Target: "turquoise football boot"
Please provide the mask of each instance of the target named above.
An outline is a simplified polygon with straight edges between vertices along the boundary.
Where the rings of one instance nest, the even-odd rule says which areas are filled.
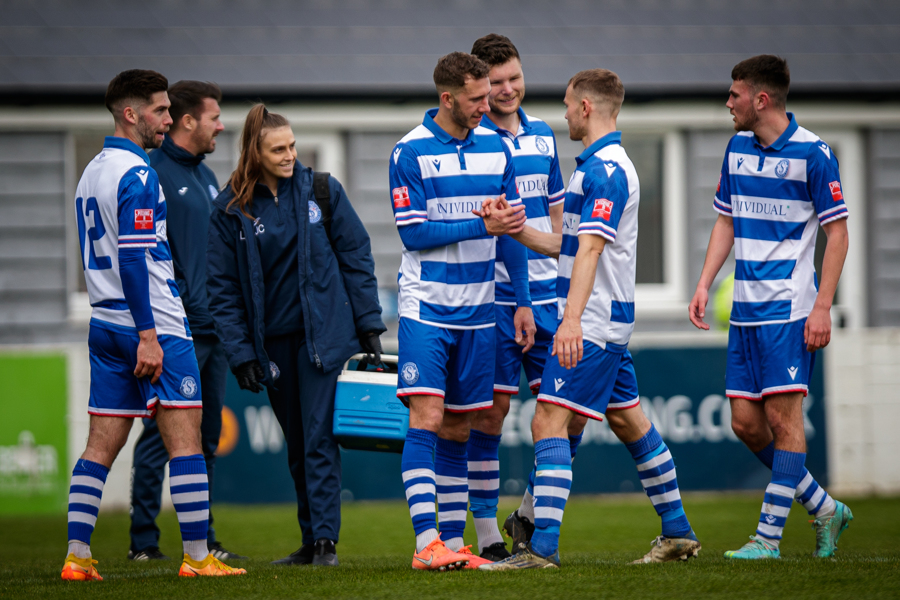
[[[816,534],[816,548],[813,556],[823,558],[832,557],[837,549],[837,543],[843,531],[847,528],[854,517],[848,506],[839,501],[835,501],[836,507],[834,512],[830,517],[817,518],[811,522]]]
[[[734,551],[725,551],[724,558],[735,559],[753,560],[766,559],[780,559],[780,553],[779,549],[765,541],[761,536],[750,536],[751,541],[744,545],[741,549]]]

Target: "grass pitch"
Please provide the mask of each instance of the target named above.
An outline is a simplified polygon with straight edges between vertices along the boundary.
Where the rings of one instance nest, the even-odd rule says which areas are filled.
[[[232,564],[248,568],[246,577],[183,579],[177,577],[181,547],[175,513],[163,512],[161,550],[175,560],[136,564],[127,560],[129,518],[125,513],[101,513],[91,546],[104,582],[78,583],[60,581],[66,541],[66,516],[0,518],[0,598],[182,599],[381,598],[385,599],[492,598],[578,600],[585,598],[699,599],[704,598],[814,598],[900,598],[900,499],[849,499],[855,519],[842,538],[836,559],[813,559],[814,536],[802,507],[794,505],[782,541],[782,560],[751,563],[724,560],[722,552],[740,547],[755,530],[763,492],[751,495],[686,494],[684,506],[703,545],[700,557],[685,564],[627,565],[650,549],[649,542],[658,534],[659,520],[645,496],[573,497],[568,503],[561,536],[562,569],[505,573],[466,572],[426,573],[410,570],[413,534],[404,502],[353,503],[344,506],[338,568],[276,567],[267,564],[297,549],[300,539],[293,506],[215,506],[217,536],[229,548],[253,558]],[[513,499],[503,499],[499,514],[501,519],[518,505]],[[467,542],[474,542],[474,526],[467,527]]]

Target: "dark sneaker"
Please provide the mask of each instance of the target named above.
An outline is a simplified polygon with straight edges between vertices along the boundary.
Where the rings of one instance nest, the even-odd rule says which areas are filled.
[[[503,529],[512,540],[513,553],[517,552],[520,545],[529,543],[535,530],[534,524],[527,518],[519,516],[517,509],[507,517],[503,525]]]
[[[210,554],[220,561],[244,560],[248,558],[228,550],[223,547],[222,543],[218,541],[208,545],[208,549]]]
[[[129,560],[138,561],[161,560],[169,560],[171,558],[161,553],[158,547],[150,547],[136,552],[129,550],[127,557]]]
[[[318,566],[338,566],[339,562],[336,552],[335,543],[331,540],[324,538],[320,538],[315,544],[312,564]]]
[[[515,548],[515,553],[508,558],[502,561],[485,564],[480,566],[478,570],[487,570],[494,571],[528,569],[559,568],[560,564],[559,551],[555,551],[554,554],[548,557],[544,557],[534,552],[529,543],[523,544]]]
[[[480,555],[480,557],[494,562],[503,560],[511,556],[511,554],[507,549],[504,542],[497,542],[483,549]]]
[[[313,563],[314,545],[310,544],[303,544],[297,551],[284,558],[270,562],[274,565],[308,565]]]

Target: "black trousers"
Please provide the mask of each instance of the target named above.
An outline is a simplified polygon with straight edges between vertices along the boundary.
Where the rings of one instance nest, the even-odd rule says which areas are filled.
[[[275,388],[268,391],[270,403],[282,429],[287,445],[289,467],[295,486],[298,504],[298,521],[302,531],[302,544],[311,544],[322,538],[338,541],[340,526],[341,460],[338,445],[333,435],[333,415],[336,384],[340,369],[324,372],[310,361],[304,334],[300,333],[267,338],[265,344],[267,355],[280,369],[280,376],[275,382]]]

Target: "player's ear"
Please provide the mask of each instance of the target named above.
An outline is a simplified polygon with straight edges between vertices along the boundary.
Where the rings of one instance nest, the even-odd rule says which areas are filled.
[[[453,107],[454,99],[452,93],[447,90],[443,90],[440,95],[440,100],[442,105],[449,109]]]
[[[136,125],[139,119],[138,112],[134,107],[130,106],[126,106],[123,110],[123,116],[126,122],[132,125]]]
[[[185,113],[182,117],[180,121],[181,121],[180,126],[187,131],[192,131],[196,125],[197,121],[189,113]]]

